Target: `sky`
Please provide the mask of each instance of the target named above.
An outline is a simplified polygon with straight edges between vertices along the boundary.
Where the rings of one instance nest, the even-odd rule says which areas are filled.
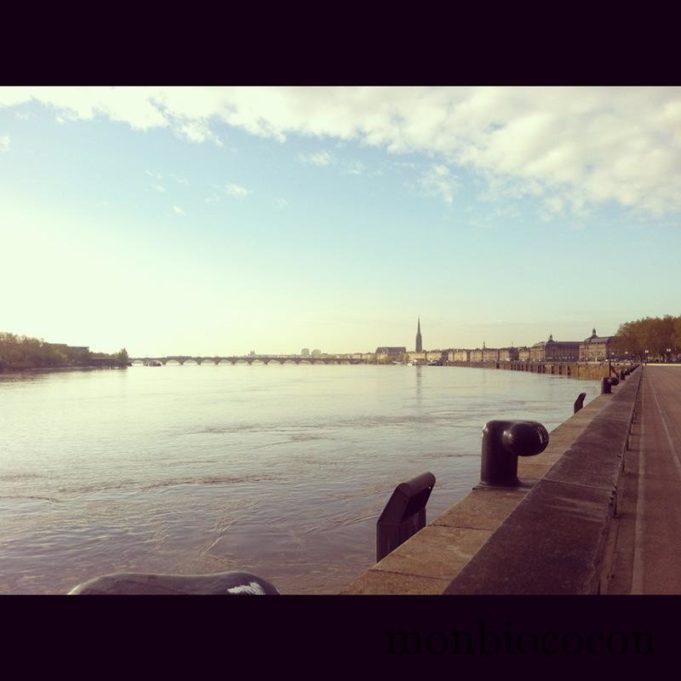
[[[413,349],[419,316],[425,349],[520,346],[548,339],[583,340],[595,327],[599,335],[614,334],[621,323],[642,317],[681,313],[681,88],[623,87],[289,87],[0,87],[0,330],[112,353],[125,346],[131,356],[168,355],[295,354],[305,347],[331,353],[370,352],[385,344]]]

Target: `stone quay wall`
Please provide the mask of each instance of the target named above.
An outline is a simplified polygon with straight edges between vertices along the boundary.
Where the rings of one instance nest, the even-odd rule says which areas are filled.
[[[518,458],[518,474],[522,484],[517,487],[476,487],[465,497],[370,568],[343,590],[343,594],[516,594],[595,594],[603,592],[610,569],[613,520],[617,507],[617,489],[633,420],[639,406],[642,369],[638,368],[608,394],[602,394],[550,433],[550,441],[545,451],[536,456]]]
[[[475,368],[496,369],[528,372],[542,374],[555,375],[583,379],[598,380],[609,375],[610,369],[608,363],[552,362],[527,362],[515,361],[505,362],[501,361],[475,362],[447,361],[446,366],[457,366]],[[612,362],[612,371],[619,372],[627,367],[617,362]]]

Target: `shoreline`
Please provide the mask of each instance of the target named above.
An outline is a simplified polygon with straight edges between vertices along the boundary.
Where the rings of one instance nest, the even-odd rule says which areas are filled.
[[[70,365],[72,366],[49,367],[33,367],[18,369],[0,369],[0,377],[9,376],[16,376],[28,374],[38,374],[58,372],[79,371],[92,371],[106,369],[128,369],[127,365],[122,366],[110,365],[103,366],[99,365]]]

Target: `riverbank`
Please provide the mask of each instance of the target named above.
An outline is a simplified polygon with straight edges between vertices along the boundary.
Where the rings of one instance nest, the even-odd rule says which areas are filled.
[[[349,594],[380,594],[511,593],[516,594],[599,593],[608,574],[610,527],[617,505],[617,487],[638,398],[642,370],[638,369],[608,394],[602,394],[551,432],[549,445],[539,457],[521,457],[518,461],[518,474],[523,484],[516,487],[478,487],[352,582],[340,593]]]
[[[0,368],[0,377],[29,375],[49,373],[54,373],[74,371],[89,371],[105,369],[126,369],[130,365],[102,364],[92,365],[80,366],[76,365],[55,367],[40,367],[16,368]]]
[[[444,366],[454,366],[470,368],[496,369],[562,376],[572,378],[591,380],[599,380],[610,375],[613,371],[618,374],[631,366],[620,362],[605,362],[597,363],[575,362],[523,362],[519,361],[503,362],[460,362],[448,361]]]

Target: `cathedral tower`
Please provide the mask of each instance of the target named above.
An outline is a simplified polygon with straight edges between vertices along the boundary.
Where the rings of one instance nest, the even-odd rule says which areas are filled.
[[[418,320],[416,339],[415,350],[417,352],[422,352],[422,339],[420,327],[420,316]]]

